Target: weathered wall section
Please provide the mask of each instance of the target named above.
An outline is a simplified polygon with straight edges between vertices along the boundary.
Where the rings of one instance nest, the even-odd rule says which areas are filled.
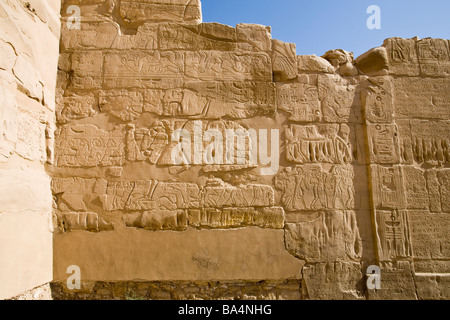
[[[327,52],[324,56],[297,56],[295,45],[272,39],[268,26],[241,24],[233,27],[212,23],[201,23],[200,2],[175,0],[145,1],[65,1],[62,6],[63,18],[56,107],[57,127],[52,188],[56,204],[57,228],[55,236],[54,273],[58,295],[65,298],[74,294],[64,288],[67,266],[79,265],[84,286],[77,297],[93,297],[93,291],[116,298],[115,291],[129,294],[127,284],[139,279],[145,297],[154,297],[145,283],[166,297],[195,297],[193,286],[218,281],[223,291],[210,293],[214,298],[234,296],[227,289],[237,291],[235,298],[248,294],[241,286],[264,280],[274,284],[265,293],[255,289],[251,295],[266,298],[296,297],[291,288],[297,286],[298,297],[309,299],[364,299],[403,298],[420,299],[449,297],[449,181],[450,145],[449,42],[441,39],[387,39],[385,44],[354,60],[352,54],[339,49]],[[229,164],[174,164],[171,155],[177,144],[170,139],[176,129],[187,129],[192,139],[183,140],[192,150],[207,149],[211,142],[200,141],[209,128],[225,133],[231,129],[278,129],[281,134],[270,142],[280,143],[279,170],[268,176],[262,174],[263,164],[256,165],[245,155],[234,153]],[[383,289],[371,292],[365,288],[365,270],[373,264],[382,266]],[[67,29],[67,7],[73,3],[82,7],[81,30]],[[214,150],[226,149],[226,142],[217,142]],[[206,295],[202,288],[198,296]]]
[[[448,234],[450,227],[448,202],[450,195],[449,191],[450,137],[450,64],[449,41],[440,39],[403,39],[393,38],[385,41],[384,46],[386,50],[390,76],[378,78],[378,83],[390,97],[388,104],[377,104],[375,98],[372,103],[366,105],[366,116],[368,120],[369,147],[374,156],[370,160],[372,178],[371,182],[374,207],[374,218],[377,234],[377,255],[380,262],[392,276],[404,275],[404,282],[391,292],[387,291],[385,296],[392,295],[405,296],[416,288],[416,297],[423,299],[449,298],[450,266],[450,241]],[[374,150],[383,151],[383,157],[375,157]],[[382,116],[393,112],[393,118]],[[383,90],[377,93],[383,96]]]
[[[60,4],[56,1],[31,1],[8,0],[0,2],[0,299],[10,298],[52,281],[52,196],[50,184],[50,178],[45,169],[45,162],[51,162],[53,154],[52,140],[55,127],[54,121],[57,62],[59,56]]]

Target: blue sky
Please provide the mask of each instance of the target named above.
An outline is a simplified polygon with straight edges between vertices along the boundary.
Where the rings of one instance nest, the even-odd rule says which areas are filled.
[[[384,39],[394,36],[408,38],[416,36],[423,38],[429,37],[450,39],[450,0],[306,0],[202,0],[204,22],[217,22],[233,26],[239,23],[254,23],[272,26],[272,37],[287,42],[297,43],[297,54],[315,54],[320,56],[330,49],[342,49],[353,52],[356,57],[374,47],[382,45]],[[365,12],[370,5],[378,5],[381,10],[381,30],[369,30],[366,26],[366,22],[370,15]]]

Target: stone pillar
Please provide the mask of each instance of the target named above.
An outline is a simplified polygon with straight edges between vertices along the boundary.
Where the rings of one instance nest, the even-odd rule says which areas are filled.
[[[59,54],[60,6],[57,1],[30,0],[26,2],[13,0],[0,2],[0,188],[0,299],[11,298],[52,281],[53,252],[52,247],[52,196],[50,186],[50,178],[46,171],[46,164],[52,164],[56,80],[57,66]],[[49,290],[42,290],[48,297]]]

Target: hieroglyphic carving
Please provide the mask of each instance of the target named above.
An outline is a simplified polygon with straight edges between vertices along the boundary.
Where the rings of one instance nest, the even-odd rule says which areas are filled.
[[[427,169],[425,177],[426,175],[427,186],[430,204],[430,211],[433,212],[441,212],[442,210],[441,200],[440,185],[438,178],[438,174],[437,170],[428,170]]]
[[[75,88],[84,89],[98,89],[101,85],[103,70],[103,53],[97,50],[95,51],[85,51],[73,53],[71,55],[71,67],[74,73],[74,77],[78,77],[81,83],[76,82],[75,79],[73,84]]]
[[[275,89],[274,83],[250,81],[242,82],[232,81],[234,82],[188,81],[185,84],[186,88],[198,92],[202,96],[211,101],[211,104],[206,118],[218,118],[224,115],[233,118],[240,118],[249,117],[257,115],[270,115],[274,113],[276,104]]]
[[[211,156],[213,161],[205,168],[208,172],[233,170],[234,164],[239,166],[236,170],[255,166],[250,160],[250,151],[253,147],[249,134],[244,127],[232,121],[207,121],[164,120],[157,121],[149,128],[137,128],[131,124],[127,125],[126,142],[126,157],[128,161],[147,161],[152,164],[156,164],[164,166],[180,165],[175,162],[173,155],[175,148],[178,148],[180,143],[172,140],[172,133],[176,130],[184,130],[191,134],[190,141],[190,146],[183,145],[187,148],[180,151],[185,152],[179,156],[190,163],[183,163],[195,165],[206,164],[203,157]],[[210,130],[222,134],[222,146],[213,143],[214,149],[211,150],[210,146],[211,142],[206,141],[202,135]],[[239,137],[234,145],[233,153],[228,154],[229,148],[227,134],[227,130],[233,130]],[[196,162],[196,154],[202,155],[201,163]],[[222,149],[222,153],[214,153],[220,151],[215,148]],[[187,154],[190,149],[191,155]]]
[[[190,119],[217,119],[223,117],[229,117],[239,119],[264,114],[273,114],[275,107],[275,93],[274,84],[270,83],[254,82],[203,82],[193,81],[185,83],[185,88],[162,90],[154,89],[145,91],[145,111],[168,117],[178,117]]]
[[[434,166],[442,166],[450,163],[450,141],[449,137],[450,129],[450,122],[438,121],[434,122],[430,121],[411,120],[401,126],[402,147],[403,151],[402,155],[405,162],[431,165]]]
[[[411,235],[413,244],[414,258],[422,260],[429,260],[433,259],[448,260],[450,259],[450,242],[448,239],[448,230],[450,230],[450,221],[446,215],[434,214],[429,214],[428,212],[420,211],[410,211]]]
[[[440,200],[441,198],[442,211],[448,213],[450,212],[450,171],[449,169],[446,169],[438,171],[438,180],[440,184],[440,191],[441,195]]]
[[[347,123],[350,121],[355,121],[360,120],[355,110],[360,105],[359,97],[356,90],[356,84],[337,75],[320,75],[318,81],[319,99],[321,102],[323,117],[326,122],[335,123]]]
[[[361,257],[362,251],[362,243],[356,220],[356,216],[354,211],[332,211],[328,212],[316,212],[313,217],[305,221],[294,224],[288,223],[286,227],[286,237],[287,249],[298,258],[311,263],[341,260],[356,260]]]
[[[398,134],[398,130],[396,124],[367,124],[367,128],[369,140],[369,154],[371,163],[388,164],[394,164],[399,163],[400,159],[400,155]]]
[[[332,209],[351,209],[355,208],[355,191],[353,185],[354,174],[352,166],[346,165],[336,165],[329,171],[324,171],[320,165],[310,165],[306,166],[300,166],[293,168],[289,167],[283,170],[275,179],[275,185],[283,194],[280,202],[287,211],[309,210]]]
[[[63,232],[68,232],[72,231],[79,230],[94,232],[106,231],[110,231],[114,230],[113,225],[107,222],[96,213],[88,212],[68,212],[64,213],[58,214],[58,220],[60,228]]]
[[[107,112],[120,119],[124,121],[131,121],[136,119],[142,114],[143,110],[143,94],[139,92],[136,92],[124,90],[119,90],[115,91],[101,91],[99,99],[99,106],[102,111]]]
[[[406,198],[407,203],[407,207],[413,209],[428,209],[430,204],[429,196],[427,187],[427,183],[425,177],[425,173],[423,170],[410,166],[402,167]]]
[[[158,25],[153,24],[144,24],[137,29],[136,35],[127,35],[121,34],[116,37],[110,49],[127,50],[133,49],[148,50],[154,50],[158,48]]]
[[[450,199],[449,195],[450,189],[450,170],[446,169],[439,170],[433,169],[429,169],[425,170],[416,168],[411,166],[402,167],[404,180],[406,197],[409,209],[423,209],[435,213],[450,212]]]
[[[385,40],[383,46],[385,46],[388,52],[388,56],[390,67],[391,73],[398,75],[418,76],[420,72],[419,63],[417,55],[416,44],[415,39],[390,38],[390,39]]]
[[[86,77],[91,76],[96,79],[100,79],[102,74],[103,68],[103,53],[97,50],[95,51],[86,51],[76,52],[71,54],[72,68],[75,74],[82,77]]]
[[[171,133],[171,127],[169,123],[165,121],[157,121],[150,129],[144,128],[136,129],[134,125],[130,124],[127,126],[126,141],[126,157],[128,161],[143,161],[147,160],[152,164],[157,164],[165,149],[169,146]]]
[[[195,79],[210,81],[243,81],[247,80],[260,81],[272,81],[272,75],[271,62],[269,56],[265,53],[235,53],[215,51],[199,51],[197,52],[186,52],[186,76]]]
[[[56,110],[56,116],[59,123],[67,123],[73,120],[83,119],[94,115],[97,113],[96,108],[97,110],[98,101],[94,94],[80,94],[70,93],[72,94],[67,93],[63,98],[59,99]]]
[[[236,25],[237,46],[240,50],[256,52],[257,51],[271,52],[272,46],[271,28],[266,26],[255,24],[250,24],[242,23]]]
[[[146,88],[150,86],[153,80],[177,78],[184,73],[184,53],[178,52],[173,52],[147,51],[143,52],[137,51],[126,51],[128,52],[110,53],[105,55],[104,85],[108,88],[131,88],[129,87]]]
[[[168,183],[160,182],[156,180],[150,181],[118,182],[108,182],[106,193],[100,197],[103,204],[104,209],[108,211],[121,210],[131,210],[135,211],[161,209],[170,210],[181,209],[185,209],[193,206],[200,201],[200,189],[196,184],[178,183]]]
[[[284,224],[284,212],[282,208],[275,207],[265,208],[224,208],[223,209],[209,208],[182,210],[155,210],[129,214],[124,216],[124,221],[128,227],[142,228],[148,230],[184,230],[190,227],[201,229],[239,228],[253,226],[264,228],[277,229],[283,228]]]
[[[447,40],[441,39],[432,39],[428,38],[426,39],[422,39],[417,42],[417,49],[421,72],[423,75],[430,76],[448,76],[450,73],[450,58],[449,45]]]
[[[413,118],[424,119],[433,119],[446,120],[450,119],[450,110],[448,84],[450,80],[443,78],[431,78],[399,77],[393,79],[395,91],[395,110],[396,118],[404,118],[409,119]]]
[[[190,183],[178,183],[160,182],[156,180],[148,181],[122,182],[108,182],[106,194],[100,198],[106,211],[125,210],[142,211],[162,209],[165,210],[188,209],[211,208],[242,207],[270,207],[274,205],[274,191],[270,186],[260,185],[250,185],[239,187],[227,185],[220,180],[214,179],[208,181],[205,187],[200,187],[196,184]]]
[[[380,290],[368,290],[368,300],[395,300],[399,299],[404,300],[413,300],[417,299],[416,275],[414,273],[414,265],[409,261],[396,260],[398,261],[380,261],[378,264],[381,270],[382,284]]]
[[[273,71],[281,76],[278,80],[284,81],[285,80],[290,80],[296,78],[298,74],[298,69],[296,49],[296,45],[292,43],[288,43],[284,42],[274,39],[272,42],[272,55]]]
[[[277,84],[277,96],[278,110],[286,111],[291,115],[289,120],[299,122],[318,122],[322,120],[322,112],[318,95],[318,88],[314,85],[296,83],[294,84]]]
[[[310,264],[304,267],[302,271],[302,286],[301,284],[302,298],[310,300],[325,300],[329,299],[338,300],[360,300],[365,299],[362,289],[358,289],[358,284],[363,277],[360,262],[349,262],[337,261],[335,262],[327,262]]]
[[[202,19],[201,8],[200,0],[190,0],[186,1],[182,0],[163,0],[151,1],[147,0],[143,1],[125,0],[121,0],[119,4],[119,11],[121,17],[135,23],[150,22],[155,22],[170,21],[188,23],[200,23]]]
[[[376,78],[369,78],[365,84],[365,90],[361,92],[362,103],[365,113],[365,119],[374,123],[393,123],[393,114],[394,110],[393,103],[393,96],[392,83],[388,77],[378,77]]]
[[[376,223],[378,255],[381,261],[388,261],[400,258],[407,258],[412,256],[412,252],[409,221],[408,216],[408,212],[404,210],[397,210],[383,211],[375,210],[376,219]]]
[[[82,23],[79,30],[75,29],[62,28],[61,45],[61,51],[84,51],[92,49],[108,49],[112,48],[116,38],[119,37],[119,26],[109,22],[102,22],[98,23]]]
[[[411,257],[407,209],[424,210],[416,218],[417,241],[421,259],[447,259],[447,244],[424,238],[426,233],[435,233],[444,238],[446,224],[439,230],[440,218],[450,211],[447,124],[449,117],[446,74],[448,59],[448,41],[388,39],[371,73],[383,76],[368,78],[357,69],[352,54],[341,50],[328,51],[323,58],[296,55],[294,45],[271,39],[269,27],[239,24],[236,28],[213,23],[201,24],[198,0],[149,0],[135,1],[67,0],[83,7],[82,30],[63,31],[59,89],[62,99],[57,110],[59,128],[57,137],[56,176],[82,175],[93,179],[54,178],[56,213],[66,230],[84,230],[96,232],[113,227],[104,219],[132,228],[151,230],[221,229],[255,227],[285,230],[284,244],[290,253],[308,264],[302,271],[302,293],[305,298],[362,298],[362,263],[372,260],[388,261]],[[276,198],[270,180],[258,176],[246,157],[241,165],[173,164],[171,153],[175,145],[170,136],[177,128],[193,132],[195,120],[203,120],[200,129],[194,136],[202,141],[189,146],[191,151],[209,147],[202,134],[211,129],[218,129],[224,137],[227,129],[239,130],[245,127],[286,126],[286,161],[281,161],[282,169],[272,182],[280,192]],[[373,231],[378,245],[378,256],[371,252]],[[424,78],[393,77],[387,75],[420,75]],[[369,207],[374,210],[373,221],[367,220]],[[10,154],[8,139],[2,151]],[[410,118],[428,119],[424,125]],[[373,203],[366,201],[373,191]],[[205,174],[209,172],[214,174],[208,181]],[[366,173],[367,161],[373,167]],[[374,231],[369,222],[377,224]]]
[[[317,125],[307,126],[291,125],[286,131],[286,144],[287,142],[286,152],[288,161],[298,164],[317,163],[332,163],[336,164],[351,163],[353,158],[352,153],[352,149],[349,140],[350,128],[345,125]]]
[[[62,212],[83,212],[96,211],[90,207],[92,201],[95,201],[99,194],[103,194],[106,193],[107,180],[103,180],[76,178],[54,178],[52,181],[52,190],[58,210]]]
[[[376,165],[372,165],[371,168],[372,173],[373,195],[374,204],[376,208],[405,208],[405,199],[402,175],[400,167],[396,166],[392,167],[385,167]]]
[[[218,40],[214,38],[209,38],[204,34],[199,34],[199,31],[203,31],[203,25],[200,26],[201,30],[198,31],[199,27],[178,25],[179,24],[161,24],[159,27],[159,49],[162,50],[207,50],[230,51],[236,51],[236,32],[233,28],[234,39],[222,39]],[[212,27],[216,27],[217,29],[224,26],[218,25],[208,24]]]
[[[139,213],[130,214],[124,215],[124,221],[127,227],[132,227],[155,231],[160,230],[175,230],[182,231],[186,230],[188,226],[188,222],[187,215],[185,210],[153,210]]]
[[[125,156],[125,140],[124,142],[125,133],[123,127],[116,127],[115,131],[109,132],[99,129],[93,125],[76,125],[72,126],[64,126],[59,128],[56,134],[57,138],[56,143],[56,165],[62,167],[83,167],[106,166],[119,166],[123,164]]]

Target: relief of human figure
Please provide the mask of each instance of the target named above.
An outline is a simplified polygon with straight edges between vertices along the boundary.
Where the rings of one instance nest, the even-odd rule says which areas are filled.
[[[309,206],[311,209],[325,207],[327,206],[326,201],[326,195],[324,183],[324,176],[322,172],[314,170],[313,169],[310,173],[309,171],[308,183],[311,190],[312,188],[314,198],[313,199]],[[316,205],[319,201],[319,205],[316,207]]]
[[[286,210],[291,211],[295,209],[295,198],[296,182],[295,171],[290,167],[286,167],[275,179],[275,187],[282,191],[282,195],[281,202],[286,209]]]

